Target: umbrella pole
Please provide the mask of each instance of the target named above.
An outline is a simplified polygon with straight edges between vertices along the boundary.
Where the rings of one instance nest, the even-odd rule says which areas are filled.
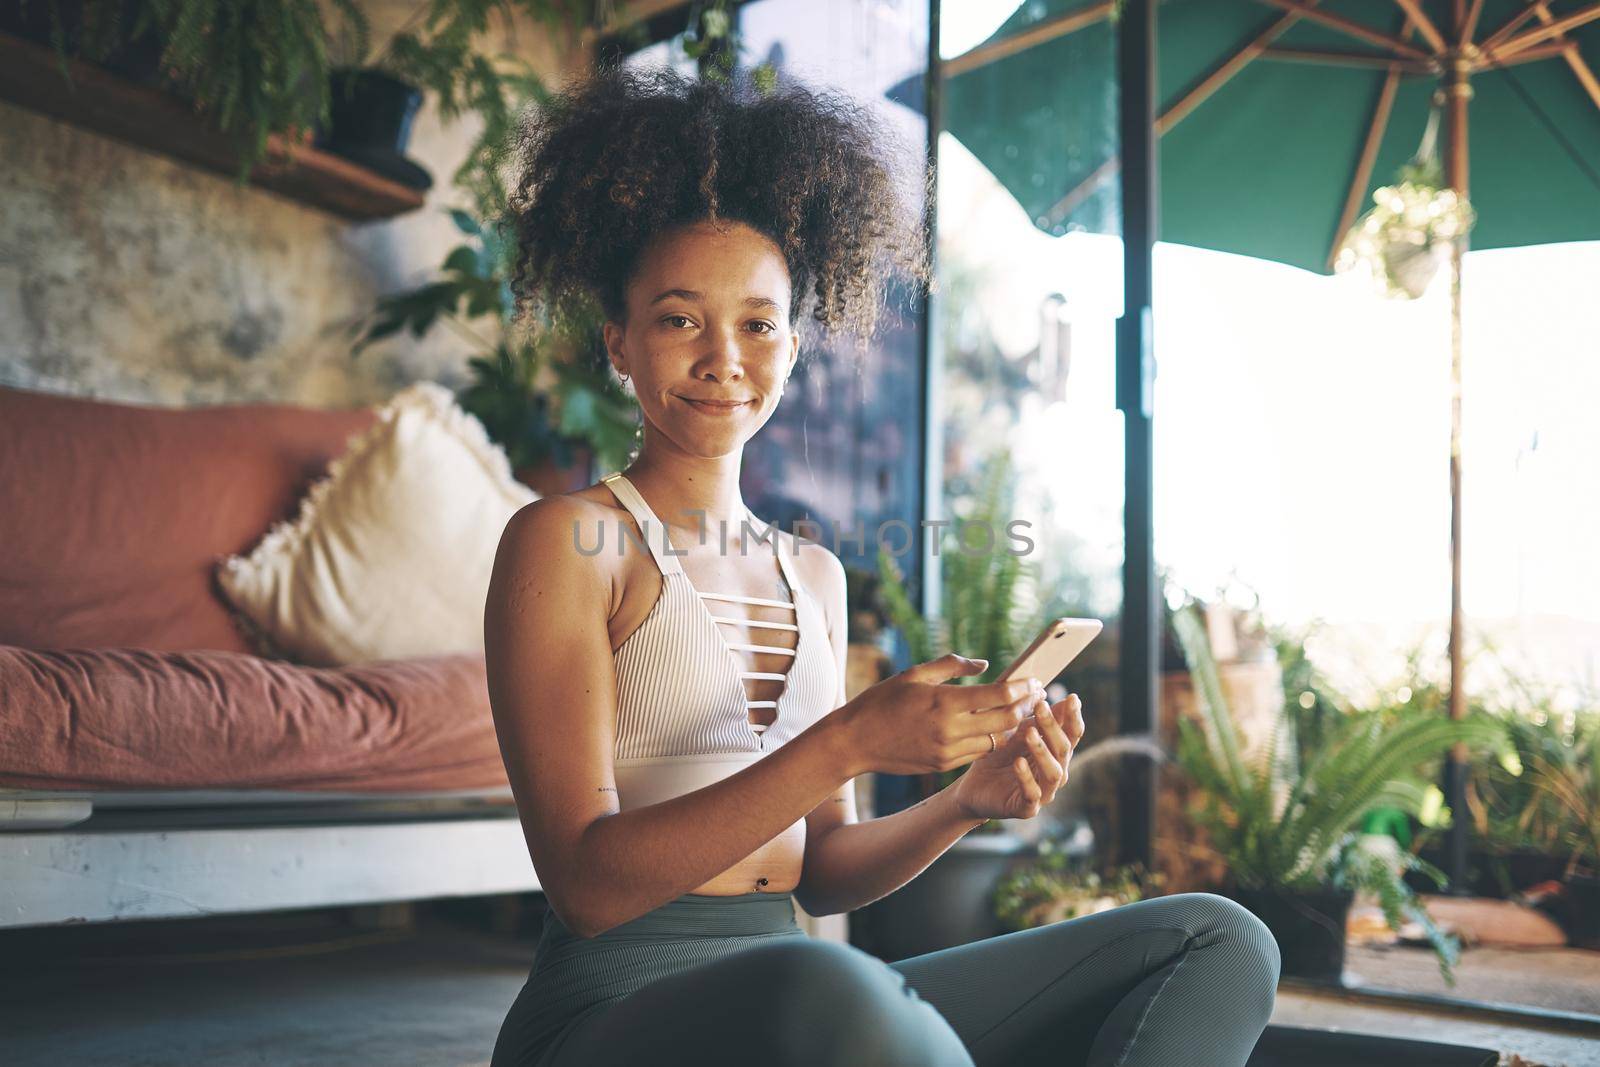
[[[1118,735],[1154,734],[1159,720],[1162,597],[1154,555],[1153,520],[1153,385],[1155,373],[1152,330],[1153,247],[1159,232],[1158,139],[1155,133],[1157,0],[1126,0],[1117,28],[1119,116],[1124,277],[1124,310],[1116,329],[1116,406],[1125,414],[1125,543],[1119,669],[1121,692]],[[1118,781],[1119,862],[1152,865],[1159,781],[1156,764],[1140,760],[1130,765]]]
[[[1452,589],[1449,640],[1449,718],[1459,722],[1466,712],[1463,672],[1462,640],[1463,636],[1462,586],[1461,427],[1462,313],[1461,286],[1465,236],[1452,243],[1451,261],[1451,418],[1449,471],[1451,504],[1450,543]],[[1447,78],[1446,107],[1450,133],[1446,180],[1461,198],[1468,194],[1468,103],[1472,95],[1467,58],[1456,55]],[[1446,762],[1445,791],[1452,818],[1449,830],[1447,864],[1451,893],[1466,894],[1467,808],[1465,798],[1467,755],[1465,743],[1454,743]]]

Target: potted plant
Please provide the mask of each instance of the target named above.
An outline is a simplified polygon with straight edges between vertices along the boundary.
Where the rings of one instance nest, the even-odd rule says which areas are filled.
[[[1104,911],[1160,893],[1164,880],[1159,872],[1149,872],[1139,863],[1115,867],[1103,873],[1085,865],[1072,850],[1049,838],[1038,843],[1038,858],[1007,873],[995,887],[993,901],[996,917],[1007,930],[1020,930]]]
[[[545,99],[546,88],[529,61],[517,52],[492,52],[485,47],[496,14],[508,36],[519,17],[555,33],[587,25],[594,12],[590,0],[518,0],[496,3],[479,0],[419,0],[400,28],[370,55],[365,31],[353,32],[338,44],[339,63],[330,73],[332,107],[318,140],[321,145],[423,189],[432,183],[424,170],[399,155],[405,146],[410,120],[425,95],[432,97],[445,124],[470,114],[478,126],[477,135],[452,180],[482,207],[505,203],[501,173],[521,110],[532,101]]]
[[[61,60],[76,57],[101,67],[137,85],[158,86],[161,81],[161,57],[166,45],[142,0],[118,0],[114,3],[92,3],[85,0],[21,0],[14,4],[0,5],[0,32],[54,47]],[[63,61],[62,70],[71,80]]]
[[[1238,732],[1222,693],[1203,623],[1190,605],[1174,611],[1172,622],[1200,697],[1201,723],[1180,718],[1176,764],[1201,792],[1192,814],[1229,867],[1231,895],[1262,918],[1279,941],[1285,975],[1337,980],[1343,968],[1345,916],[1356,890],[1375,892],[1391,927],[1397,929],[1408,918],[1419,922],[1439,957],[1441,972],[1450,984],[1459,946],[1434,926],[1394,863],[1376,861],[1364,847],[1356,829],[1367,812],[1388,804],[1419,815],[1435,789],[1417,774],[1417,767],[1459,741],[1472,746],[1506,747],[1505,730],[1490,717],[1475,714],[1458,722],[1436,715],[1411,715],[1392,722],[1379,713],[1345,712],[1326,725],[1321,748],[1302,765],[1280,719],[1269,743],[1247,762]],[[1442,885],[1443,873],[1405,852],[1397,864],[1423,872]]]
[[[1502,715],[1513,746],[1511,757],[1489,765],[1469,783],[1468,806],[1478,838],[1485,843],[1491,866],[1507,896],[1517,896],[1551,914],[1567,933],[1571,944],[1582,947],[1600,946],[1600,735],[1600,714],[1592,710],[1559,711],[1547,697],[1535,697],[1524,689],[1516,710]]]
[[[277,134],[290,144],[303,143],[330,114],[328,27],[318,0],[145,0],[138,4],[104,5],[57,0],[32,0],[48,9],[49,36],[63,58],[73,55],[113,68],[137,81],[152,81],[185,101],[234,139],[239,158],[238,180],[243,183],[267,155],[269,138]],[[327,6],[339,31],[364,42],[368,22],[355,0],[333,0]]]
[[[506,4],[477,0],[420,0],[400,29],[369,57],[370,25],[358,0],[149,0],[107,6],[67,0],[30,0],[31,13],[18,23],[18,31],[44,32],[64,57],[74,54],[105,65],[154,52],[159,58],[139,60],[158,71],[160,85],[194,105],[237,142],[241,183],[267,156],[269,138],[276,134],[292,145],[312,140],[405,184],[424,189],[432,183],[426,172],[403,156],[411,119],[426,93],[432,93],[446,123],[470,113],[479,123],[479,135],[455,176],[456,183],[493,196],[519,109],[544,89],[526,60],[514,54],[489,53],[482,47],[495,13],[508,25],[519,15],[556,30],[586,25],[593,13],[588,0],[514,0]]]
[[[1234,579],[1203,599],[1186,592],[1182,595],[1204,621],[1208,643],[1220,688],[1225,698],[1243,751],[1252,752],[1276,742],[1272,727],[1286,713],[1286,678],[1274,649],[1257,594]],[[1195,789],[1183,775],[1165,775],[1158,777],[1150,863],[1166,876],[1168,892],[1203,891],[1226,881],[1228,868],[1210,845],[1204,829],[1193,825],[1187,814]],[[1171,621],[1175,597],[1163,597],[1157,739],[1168,751],[1176,748],[1180,719],[1200,720],[1200,695]],[[1171,574],[1158,575],[1162,589],[1176,586]]]
[[[314,142],[315,146],[346,158],[408,187],[425,190],[432,187],[433,177],[423,166],[405,156],[414,118],[423,101],[423,91],[412,83],[376,68],[341,67],[330,72],[330,109],[327,123],[319,125]]]
[[[528,324],[515,324],[508,233],[503,223],[484,225],[466,211],[451,210],[451,217],[466,240],[445,256],[438,280],[381,299],[372,313],[357,324],[356,355],[375,342],[404,330],[419,338],[440,325],[469,342],[476,351],[467,361],[473,380],[458,392],[458,402],[483,423],[491,439],[505,449],[518,478],[542,494],[565,492],[588,483],[594,462],[609,470],[625,467],[636,438],[637,406],[598,358],[597,326],[570,320],[557,323],[544,314]]]
[[[1593,772],[1593,740],[1600,727],[1600,717],[1592,710],[1567,708],[1550,692],[1542,692],[1501,663],[1480,671],[1477,658],[1493,652],[1491,645],[1471,654],[1472,674],[1485,673],[1502,678],[1508,688],[1496,700],[1469,694],[1467,707],[1475,713],[1497,716],[1508,734],[1507,749],[1475,769],[1466,782],[1466,806],[1472,833],[1468,838],[1465,872],[1458,889],[1476,896],[1510,899],[1538,884],[1578,877],[1595,862],[1592,846],[1586,848],[1584,805],[1569,802],[1584,795],[1584,787],[1561,789],[1557,781],[1584,782]],[[1392,699],[1374,709],[1391,718],[1446,714],[1448,691],[1422,669],[1427,657],[1421,642],[1406,653],[1407,667]],[[1445,850],[1437,832],[1447,827],[1440,821],[1423,820],[1413,839],[1413,817],[1392,808],[1376,810],[1366,818],[1364,829],[1381,829],[1428,861],[1442,865]],[[1303,713],[1294,701],[1285,706],[1295,724],[1303,755],[1320,747],[1317,719],[1343,701],[1318,680],[1316,709]],[[1421,875],[1407,877],[1414,889],[1427,888]],[[1303,647],[1293,650],[1297,658],[1303,657]]]
[[[927,662],[948,649],[989,662],[980,676],[956,679],[952,684],[976,684],[993,681],[1046,620],[1038,589],[1038,564],[1010,551],[1004,540],[1010,513],[1011,455],[1002,450],[987,461],[978,491],[953,509],[969,528],[986,528],[994,540],[985,551],[974,550],[957,535],[957,548],[940,548],[942,612],[928,619],[915,606],[900,571],[886,550],[879,550],[879,594],[890,621],[907,644],[911,663]],[[1002,933],[990,902],[995,885],[1007,871],[1027,860],[1033,843],[1000,820],[991,820],[964,836],[907,885],[865,909],[865,937],[882,958],[897,959]],[[913,777],[913,803],[952,786],[966,768]]]

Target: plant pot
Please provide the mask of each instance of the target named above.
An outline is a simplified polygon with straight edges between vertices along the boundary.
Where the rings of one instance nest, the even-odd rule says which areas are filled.
[[[1575,873],[1564,879],[1567,896],[1572,901],[1574,920],[1568,931],[1573,946],[1590,949],[1600,949],[1600,875]]]
[[[330,120],[327,128],[319,131],[315,141],[317,147],[349,159],[412,188],[431,188],[432,178],[425,169],[405,157],[414,118],[424,98],[421,89],[377,69],[339,68],[330,73]]]
[[[1491,849],[1473,841],[1466,852],[1466,870],[1461,887],[1453,887],[1474,896],[1504,899],[1537,884],[1561,879],[1567,862],[1565,857],[1529,848]],[[1448,873],[1450,866],[1445,843],[1441,841],[1428,844],[1417,855]],[[1430,879],[1418,872],[1406,872],[1405,881],[1418,892],[1435,892],[1439,889]]]
[[[1519,897],[1520,901],[1542,912],[1558,924],[1567,938],[1567,943],[1574,948],[1600,949],[1600,876],[1575,870],[1572,874],[1531,887]]]
[[[1346,921],[1354,896],[1353,890],[1287,891],[1276,889],[1236,888],[1230,895],[1264,922],[1279,945],[1283,976],[1337,983],[1341,981],[1344,966]]]
[[[998,881],[1013,868],[1034,858],[1027,840],[1007,830],[991,832],[971,831],[905,886],[855,913],[863,929],[859,941],[870,951],[889,962],[991,937],[1005,932],[995,914],[992,896]]]

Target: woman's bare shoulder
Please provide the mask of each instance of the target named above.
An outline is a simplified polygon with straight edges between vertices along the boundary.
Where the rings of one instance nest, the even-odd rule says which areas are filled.
[[[546,541],[563,535],[570,542],[574,533],[587,532],[599,524],[615,520],[625,512],[605,488],[599,484],[569,493],[545,495],[523,506],[508,520],[507,535],[519,541]]]
[[[617,553],[597,551],[605,527],[626,513],[603,486],[595,485],[571,493],[546,495],[523,506],[510,519],[501,538],[499,552],[516,571],[536,565],[573,566],[609,578]]]

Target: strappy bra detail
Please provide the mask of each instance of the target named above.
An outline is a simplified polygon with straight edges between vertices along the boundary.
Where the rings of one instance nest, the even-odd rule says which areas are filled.
[[[775,553],[790,601],[696,590],[679,564],[666,529],[626,476],[616,472],[601,479],[633,517],[662,576],[662,593],[643,623],[616,650],[617,707],[615,760],[619,798],[624,809],[643,796],[662,797],[662,774],[703,781],[705,766],[691,772],[687,764],[715,765],[718,774],[753,760],[787,742],[834,708],[838,672],[821,606],[798,579],[780,538]],[[712,601],[738,603],[793,612],[793,622],[746,619],[712,612]],[[722,632],[723,624],[796,633],[795,648],[748,640],[734,641]],[[744,652],[791,656],[787,673],[748,670]],[[783,683],[776,699],[751,700],[746,680],[769,680]],[[776,715],[769,725],[751,721],[751,710],[769,708]],[[745,508],[750,524],[761,531],[767,527]]]

